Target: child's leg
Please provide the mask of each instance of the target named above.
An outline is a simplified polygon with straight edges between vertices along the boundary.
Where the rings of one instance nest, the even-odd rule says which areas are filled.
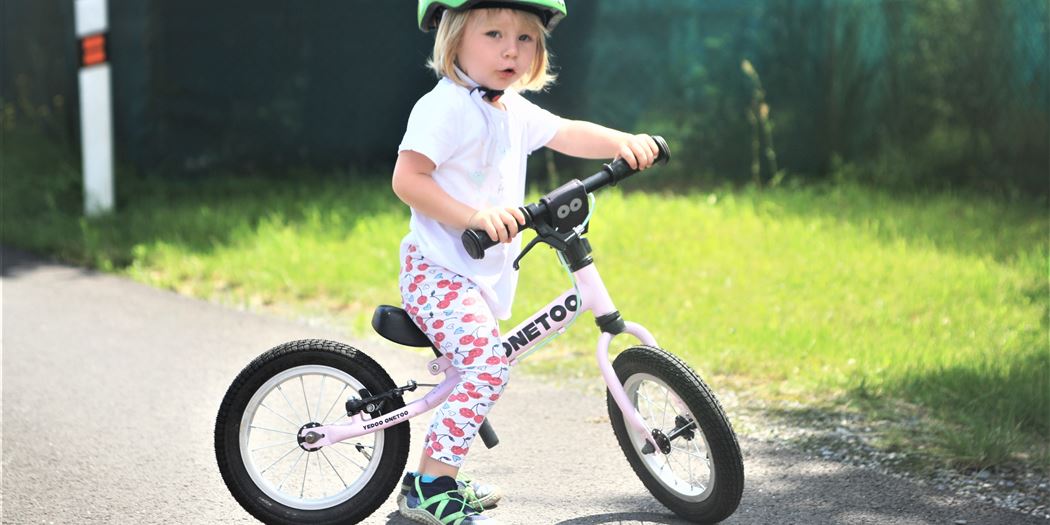
[[[402,267],[400,282],[404,306],[416,323],[461,372],[461,382],[452,391],[446,402],[438,408],[424,443],[424,455],[420,464],[420,473],[435,476],[448,475],[455,477],[485,416],[501,395],[509,377],[509,365],[502,348],[497,322],[477,288],[470,280],[441,267],[433,265],[410,249]]]

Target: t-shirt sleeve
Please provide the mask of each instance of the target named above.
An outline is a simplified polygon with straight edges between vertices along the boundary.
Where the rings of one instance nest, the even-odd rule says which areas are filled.
[[[522,112],[525,118],[525,137],[527,152],[531,153],[550,142],[566,120],[521,97]]]
[[[409,118],[405,134],[398,148],[398,152],[412,150],[424,155],[436,165],[440,165],[452,156],[459,144],[459,134],[455,133],[460,113],[447,99],[442,100],[432,92],[425,95],[415,104]]]

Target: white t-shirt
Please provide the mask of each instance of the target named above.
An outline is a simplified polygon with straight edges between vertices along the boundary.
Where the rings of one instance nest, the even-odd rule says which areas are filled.
[[[437,184],[453,198],[476,209],[494,206],[516,207],[524,204],[527,155],[547,144],[562,125],[562,119],[528,101],[516,92],[509,90],[498,100],[506,107],[503,111],[483,102],[479,94],[442,77],[433,90],[418,100],[409,117],[407,129],[398,151],[412,150],[429,158],[436,166],[432,175]],[[521,249],[520,236],[508,244],[500,244],[488,249],[483,260],[474,260],[466,252],[461,243],[462,230],[449,227],[412,209],[409,233],[401,245],[413,244],[430,260],[470,279],[477,284],[494,315],[501,319],[509,319],[518,277],[511,264]]]

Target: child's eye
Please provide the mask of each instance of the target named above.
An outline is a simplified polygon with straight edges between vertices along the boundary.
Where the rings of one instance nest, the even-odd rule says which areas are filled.
[[[533,37],[530,35],[523,35],[519,36],[519,41],[525,42],[529,42],[533,40]]]
[[[495,30],[493,30],[486,33],[485,34],[485,35],[493,38],[497,38],[500,36],[500,32]]]

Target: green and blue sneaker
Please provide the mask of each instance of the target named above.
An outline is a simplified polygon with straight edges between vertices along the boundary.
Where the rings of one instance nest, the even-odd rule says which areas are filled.
[[[497,521],[482,515],[466,502],[455,479],[447,476],[438,477],[433,482],[423,482],[421,477],[406,474],[405,483],[411,478],[411,487],[407,494],[399,494],[398,503],[400,514],[413,521],[427,525],[498,525]]]
[[[502,497],[500,489],[495,485],[483,483],[474,480],[461,472],[456,479],[457,484],[464,500],[478,512],[495,507]],[[397,499],[399,504],[409,493],[413,487],[416,474],[410,472],[405,475],[401,489]]]

